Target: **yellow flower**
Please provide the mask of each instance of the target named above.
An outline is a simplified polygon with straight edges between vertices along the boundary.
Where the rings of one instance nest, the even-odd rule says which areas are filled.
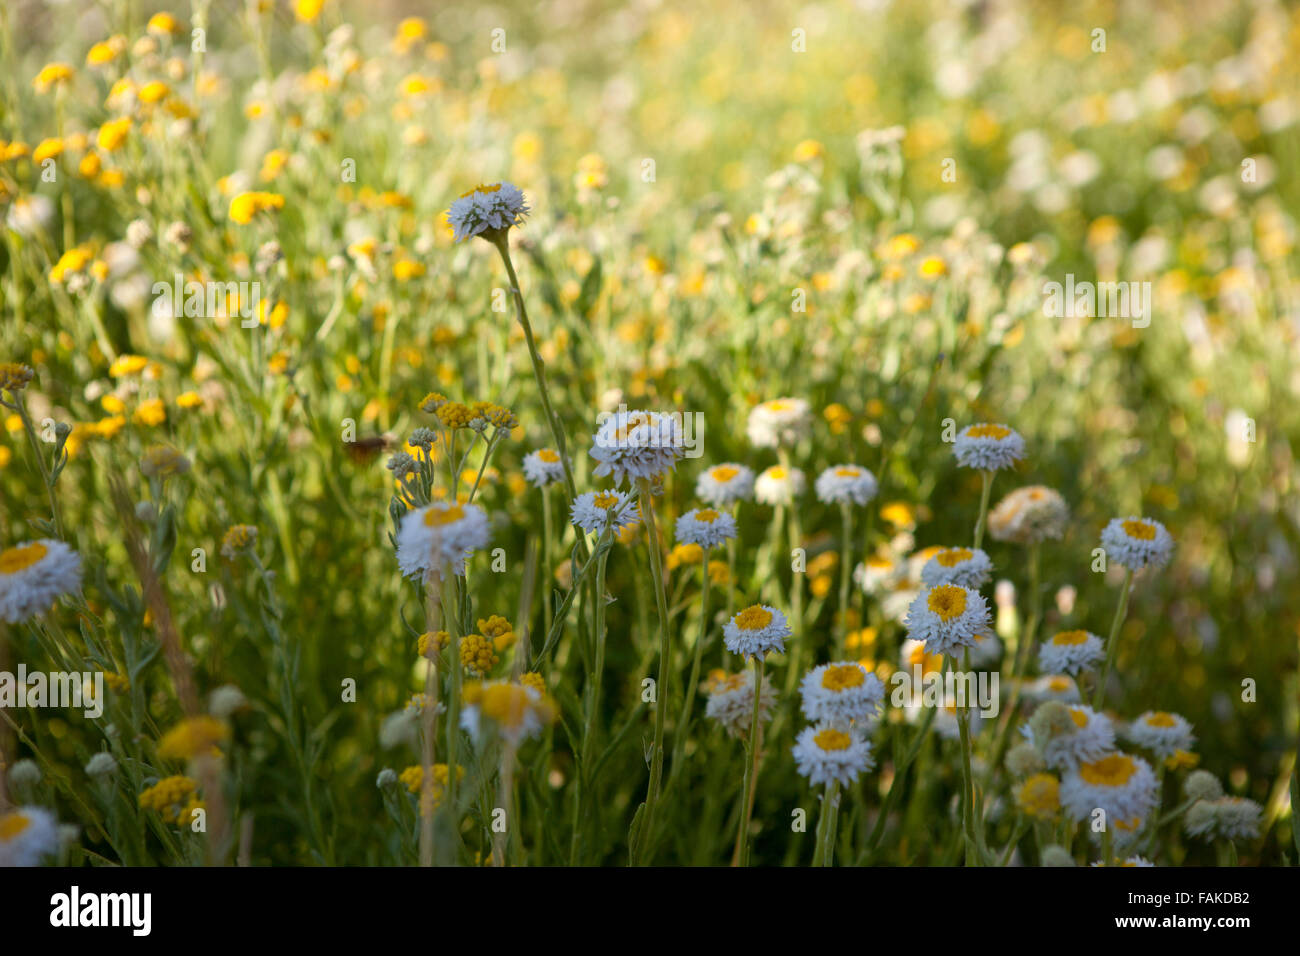
[[[135,423],[146,426],[155,426],[163,424],[166,420],[166,410],[162,399],[155,398],[144,401],[136,408],[131,420]]]
[[[29,366],[19,363],[0,363],[0,391],[16,392],[25,388],[34,378],[34,370]]]
[[[131,117],[122,117],[102,123],[97,135],[97,143],[100,148],[108,152],[114,152],[122,146],[130,129],[132,122]]]
[[[324,0],[293,0],[294,13],[297,20],[304,23],[314,22],[319,17],[324,5]]]
[[[278,194],[266,192],[243,192],[233,198],[229,208],[229,218],[238,224],[245,225],[251,222],[256,215],[264,211],[283,209],[285,202],[284,197]]]
[[[142,356],[124,353],[116,358],[110,366],[109,375],[115,378],[138,373],[147,367],[148,359]]]
[[[179,408],[188,409],[200,407],[203,401],[200,395],[194,391],[186,391],[177,397],[176,403]]]
[[[78,165],[78,171],[81,176],[88,179],[94,179],[100,172],[102,168],[102,162],[98,153],[92,151],[85,154],[80,161]]]
[[[825,149],[822,143],[816,140],[809,139],[801,142],[797,145],[794,151],[794,160],[797,162],[808,162],[823,157],[825,153]]]
[[[152,16],[148,22],[146,28],[147,32],[152,33],[160,37],[180,32],[180,24],[170,13],[163,11]]]
[[[400,259],[393,263],[393,275],[400,283],[423,276],[426,272],[425,264],[409,259]]]
[[[219,756],[218,746],[230,737],[229,727],[223,722],[211,716],[202,715],[184,720],[165,735],[158,744],[158,755],[165,759],[192,759],[199,756]]]
[[[39,164],[48,159],[58,157],[64,150],[64,140],[57,138],[46,138],[39,143],[32,154],[32,161]]]
[[[89,247],[81,246],[66,251],[51,270],[49,276],[52,282],[63,282],[68,275],[78,273],[87,267],[93,258]]]
[[[94,44],[88,52],[85,61],[87,66],[101,66],[112,62],[125,47],[125,39],[119,36]]]
[[[1038,819],[1049,820],[1055,816],[1060,807],[1059,794],[1059,781],[1051,774],[1037,774],[1027,779],[1016,792],[1015,799],[1017,807],[1028,816]]]
[[[52,86],[58,84],[65,84],[71,81],[74,75],[72,67],[65,63],[59,62],[52,62],[45,65],[33,80],[33,87],[39,93],[47,93]]]
[[[165,778],[139,795],[138,801],[140,808],[155,810],[161,814],[164,821],[187,825],[191,820],[194,810],[203,808],[202,802],[197,799],[197,784],[192,778],[177,775]]]
[[[136,93],[142,103],[153,104],[163,101],[171,92],[169,85],[158,80],[153,80],[143,85]]]
[[[472,634],[461,639],[459,646],[460,659],[463,667],[470,673],[485,677],[500,660],[492,641],[488,637],[478,634]]]
[[[268,182],[275,178],[286,166],[290,157],[289,151],[282,149],[274,149],[264,157],[259,176],[262,180]]]

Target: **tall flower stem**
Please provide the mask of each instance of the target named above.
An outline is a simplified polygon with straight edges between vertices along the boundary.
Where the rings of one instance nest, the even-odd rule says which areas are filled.
[[[839,605],[839,622],[837,630],[836,659],[842,659],[845,652],[847,636],[850,624],[849,619],[849,602],[850,560],[852,533],[852,505],[846,501],[841,503],[842,532],[841,539]]]
[[[832,780],[825,788],[816,836],[817,844],[813,861],[813,867],[828,867],[833,864],[834,846],[836,837],[839,796],[839,780]]]
[[[1008,741],[1010,728],[1014,720],[1021,696],[1021,676],[1025,666],[1026,654],[1031,653],[1042,618],[1042,607],[1040,563],[1041,544],[1035,541],[1029,547],[1029,614],[1026,624],[1019,634],[1012,662],[1012,696],[998,728],[998,734],[988,772],[992,774],[1000,763]]]
[[[749,824],[752,814],[759,764],[760,747],[759,734],[761,693],[765,672],[765,658],[756,658],[754,662],[754,698],[750,732],[747,742],[747,758],[742,793],[740,820],[737,836],[737,866],[747,867],[749,862]]]
[[[663,736],[667,702],[668,675],[670,662],[670,643],[669,616],[663,578],[662,560],[650,479],[642,478],[638,480],[641,516],[646,525],[651,574],[659,620],[660,641],[658,678],[655,689],[655,704],[654,738],[644,811],[633,849],[633,865],[646,862],[650,841],[653,837],[656,807],[660,793],[663,764]]]
[[[986,469],[981,471],[982,487],[980,508],[974,533],[974,548],[979,549],[982,544],[986,523],[994,472]]]
[[[963,790],[962,815],[966,866],[978,865],[979,861],[975,833],[974,793],[972,775],[971,744],[969,726],[969,702],[963,699],[959,706],[957,715],[962,755]],[[963,653],[963,670],[969,671],[969,649]],[[948,660],[951,670],[956,668],[956,659],[950,656]]]
[[[1098,677],[1092,704],[1094,710],[1100,710],[1104,701],[1106,684],[1117,655],[1119,631],[1125,618],[1134,574],[1133,568],[1127,568],[1122,586],[1120,597],[1107,641],[1107,651],[1104,666]]]
[[[612,530],[607,526],[597,547],[596,587],[597,601],[594,609],[596,646],[591,678],[587,694],[585,724],[582,736],[582,753],[576,777],[576,790],[570,852],[570,866],[578,866],[581,847],[582,812],[588,784],[587,776],[594,756],[593,750],[597,717],[600,706],[605,649],[605,603],[604,599],[606,568],[609,550],[604,545]]]
[[[447,702],[446,722],[448,779],[446,787],[446,801],[450,818],[450,827],[454,840],[459,831],[459,813],[457,801],[458,779],[457,771],[460,730],[460,709],[462,701],[462,681],[463,669],[460,658],[460,622],[457,611],[455,596],[455,579],[450,575],[445,575],[441,583],[440,592],[443,624],[449,635],[448,649],[450,670],[449,698]],[[453,842],[453,855],[456,850]]]
[[[708,638],[710,628],[709,613],[709,600],[710,582],[708,568],[708,553],[706,549],[701,566],[701,619],[699,633],[696,640],[690,677],[685,689],[685,697],[680,719],[676,728],[673,749],[674,760],[670,773],[670,777],[676,773],[682,761],[681,757],[688,737],[692,713],[702,662],[703,650]]]
[[[552,521],[549,488],[544,485],[541,490],[543,511],[543,534],[540,549],[539,572],[543,601],[543,622],[542,633],[548,635],[552,620],[552,584],[551,563]]]

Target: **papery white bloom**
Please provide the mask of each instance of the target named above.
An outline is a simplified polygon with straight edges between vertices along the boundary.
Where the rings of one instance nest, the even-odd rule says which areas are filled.
[[[22,236],[29,238],[47,231],[54,219],[54,203],[47,197],[40,194],[31,194],[17,198],[10,207],[6,220],[10,229]]]
[[[599,462],[593,473],[599,477],[612,476],[617,485],[625,480],[655,479],[671,470],[685,452],[680,426],[674,417],[655,412],[622,409],[608,416],[598,428],[589,454]]]
[[[862,772],[871,770],[875,766],[870,743],[857,735],[828,726],[806,727],[800,734],[792,750],[798,772],[814,785],[822,785],[837,781],[843,786],[850,786]]]
[[[12,624],[19,623],[48,610],[61,595],[73,593],[80,588],[82,577],[81,557],[61,540],[39,539],[0,551],[0,619]]]
[[[695,491],[697,497],[710,504],[720,507],[727,507],[744,500],[748,500],[753,497],[755,477],[753,471],[744,465],[733,463],[724,463],[708,468],[698,476]]]
[[[976,590],[987,584],[991,577],[993,566],[988,554],[981,549],[965,548],[943,548],[928,560],[922,568],[920,578],[925,585],[932,588],[941,584],[953,584]]]
[[[1090,819],[1094,810],[1101,809],[1105,812],[1107,825],[1117,837],[1136,832],[1157,804],[1157,782],[1150,765],[1140,758],[1117,752],[1068,770],[1063,776],[1060,793],[1062,806],[1075,821]]]
[[[820,500],[827,503],[850,503],[858,505],[866,505],[875,497],[878,489],[877,481],[869,470],[853,464],[845,464],[828,468],[819,475],[815,483],[815,491]]]
[[[935,710],[932,726],[933,731],[946,740],[956,740],[960,738],[960,729],[958,708],[954,705],[946,705],[934,708],[923,703],[908,702],[903,707],[905,718],[909,724],[916,725],[922,723],[931,709]],[[969,722],[969,732],[972,740],[977,736],[983,725],[983,719],[978,708],[972,705],[968,710]]]
[[[1101,543],[1109,559],[1128,569],[1139,570],[1149,565],[1161,567],[1167,563],[1172,553],[1174,542],[1171,535],[1160,522],[1147,518],[1131,517],[1111,520],[1101,533]]]
[[[854,582],[866,593],[875,595],[892,588],[898,583],[903,573],[903,568],[899,563],[878,555],[872,555],[855,567],[853,574]]]
[[[1191,724],[1183,717],[1175,713],[1159,711],[1147,711],[1121,729],[1123,737],[1136,745],[1150,751],[1161,760],[1173,755],[1177,750],[1190,751],[1196,740]]]
[[[1059,701],[1065,703],[1073,703],[1081,700],[1081,695],[1076,681],[1068,675],[1051,674],[1045,675],[1023,684],[1022,693],[1026,700],[1037,703],[1052,701]]]
[[[709,696],[706,706],[706,717],[719,723],[730,737],[746,737],[751,730],[754,711],[754,673],[751,668],[739,673],[729,675],[720,671],[711,675],[706,687]],[[760,725],[770,720],[776,697],[769,676],[765,676],[759,698],[759,715]]]
[[[674,532],[679,543],[699,545],[703,549],[713,548],[736,537],[736,521],[730,514],[712,509],[693,509],[680,516],[677,520]]]
[[[564,467],[560,454],[551,448],[542,448],[529,453],[525,456],[522,463],[523,472],[527,480],[535,486],[540,488],[561,480],[564,476]]]
[[[770,652],[784,653],[784,641],[793,633],[784,614],[778,609],[763,605],[753,605],[737,613],[724,626],[724,643],[729,652],[748,658],[763,658]]]
[[[750,442],[756,447],[775,447],[792,445],[809,432],[811,421],[809,402],[799,398],[781,398],[762,403],[751,409],[747,423],[747,432]]]
[[[1043,719],[1049,712],[1048,707],[1038,711],[1029,722],[1030,737],[1049,768],[1058,770],[1076,766],[1080,763],[1098,760],[1115,750],[1115,731],[1111,719],[1083,705],[1065,707],[1052,703],[1051,708],[1062,707],[1064,711],[1056,721]]]
[[[1184,823],[1187,834],[1209,841],[1224,839],[1232,841],[1246,841],[1259,838],[1262,807],[1253,800],[1226,796],[1211,800],[1200,800],[1188,810]]]
[[[1063,536],[1069,517],[1069,510],[1062,496],[1054,490],[1045,486],[1026,486],[1010,492],[990,511],[987,519],[989,534],[995,540],[1027,545],[1048,540],[1058,540]]]
[[[1006,425],[984,423],[969,426],[957,435],[954,444],[954,453],[960,466],[982,470],[1000,470],[1009,468],[1025,456],[1025,444],[1022,436]]]
[[[463,574],[466,560],[472,552],[486,546],[490,537],[489,521],[483,509],[471,503],[439,502],[407,513],[403,519],[397,537],[397,562],[406,577],[421,577],[425,572]]]
[[[1105,658],[1105,645],[1099,636],[1083,630],[1073,630],[1058,633],[1041,645],[1038,653],[1039,671],[1050,674],[1066,674],[1073,675],[1092,670]]]
[[[32,867],[40,865],[45,858],[57,852],[59,845],[59,834],[56,819],[48,810],[34,806],[22,806],[0,813],[0,868],[13,867]]]
[[[990,668],[1000,662],[1003,655],[1003,643],[992,631],[982,634],[975,634],[974,643],[970,650],[970,658],[969,662],[972,669],[985,669]]]
[[[851,724],[864,729],[877,719],[885,694],[884,685],[877,676],[855,660],[825,664],[812,669],[806,673],[801,683],[802,712],[810,722],[847,726]]]
[[[793,503],[795,498],[803,494],[806,486],[804,473],[799,469],[777,465],[768,468],[759,474],[755,482],[755,497],[759,503],[771,505],[781,504],[786,505]]]
[[[507,181],[489,185],[480,185],[465,193],[452,203],[446,215],[448,223],[452,229],[454,240],[459,242],[477,235],[486,234],[490,237],[521,223],[530,210],[522,192],[514,185]]]
[[[578,495],[571,507],[571,522],[586,533],[600,535],[612,523],[614,533],[639,521],[640,517],[636,499],[629,493],[616,490],[598,492],[588,492]]]
[[[950,655],[959,654],[962,648],[974,647],[976,636],[991,633],[990,614],[985,598],[976,591],[957,585],[940,585],[919,594],[910,605],[905,623],[908,635],[914,639],[924,641],[928,652]]]
[[[471,683],[464,688],[464,704],[460,719],[461,728],[477,741],[481,741],[490,727],[505,741],[514,744],[538,735],[558,716],[553,702],[538,689],[530,685],[507,680],[496,680],[480,683]]]

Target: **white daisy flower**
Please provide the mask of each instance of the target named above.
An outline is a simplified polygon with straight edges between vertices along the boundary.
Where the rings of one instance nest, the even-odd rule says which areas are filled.
[[[954,445],[954,453],[959,465],[963,467],[989,471],[1007,469],[1025,456],[1025,444],[1022,436],[1006,425],[984,423],[969,426],[957,435]]]
[[[872,555],[855,567],[853,574],[854,582],[866,593],[875,595],[891,589],[898,583],[903,575],[903,566],[889,558],[878,555]]]
[[[464,194],[452,203],[446,214],[448,224],[452,228],[454,240],[458,242],[479,235],[491,238],[521,223],[530,210],[522,192],[514,185],[508,182],[501,182],[493,184],[477,186]]]
[[[1123,736],[1132,743],[1151,752],[1161,760],[1173,755],[1177,750],[1190,751],[1196,740],[1191,724],[1183,717],[1175,713],[1159,711],[1147,711],[1121,729]]]
[[[1113,519],[1103,530],[1100,537],[1102,545],[1109,559],[1129,569],[1140,570],[1149,565],[1162,567],[1169,561],[1174,545],[1173,538],[1160,522],[1147,518],[1130,517]]]
[[[704,509],[694,509],[683,514],[676,521],[675,532],[678,543],[693,544],[705,549],[713,548],[736,537],[736,521],[730,514],[709,508]]]
[[[756,447],[769,447],[790,446],[809,432],[811,421],[810,403],[802,399],[786,397],[764,402],[751,409],[747,423],[747,432],[750,442]]]
[[[599,477],[612,476],[616,484],[622,484],[623,480],[655,479],[672,469],[678,459],[684,456],[683,438],[676,418],[655,412],[622,409],[606,417],[594,436],[590,455],[599,462],[593,473]]]
[[[13,867],[32,867],[40,865],[45,858],[57,852],[59,845],[58,825],[53,814],[43,808],[32,806],[22,806],[0,813],[0,868]]]
[[[815,490],[819,499],[826,503],[850,503],[858,505],[866,505],[875,497],[878,489],[877,482],[874,476],[869,470],[853,464],[844,464],[828,468],[819,475],[815,483]]]
[[[1184,822],[1186,831],[1189,835],[1209,841],[1220,839],[1235,841],[1249,841],[1259,837],[1262,807],[1253,800],[1226,796],[1211,800],[1200,800],[1188,810]]]
[[[749,500],[753,496],[755,477],[753,471],[744,465],[733,463],[724,463],[709,468],[700,474],[695,488],[696,496],[707,503],[719,507],[728,507],[740,501]]]
[[[937,708],[931,727],[942,739],[951,741],[960,739],[960,729],[958,709],[955,705],[945,705]],[[904,706],[905,716],[909,724],[916,725],[921,724],[930,708],[922,703],[909,703]],[[970,707],[969,712],[969,732],[972,740],[977,736],[983,725],[983,719],[977,707]]]
[[[482,740],[490,727],[505,741],[516,744],[541,733],[558,715],[554,703],[538,689],[530,685],[507,680],[496,680],[481,683],[473,682],[463,688],[463,706],[460,717],[461,728],[476,741]]]
[[[405,576],[415,578],[428,572],[441,573],[448,570],[457,575],[464,574],[465,561],[473,551],[485,547],[491,537],[487,514],[478,506],[471,503],[439,502],[408,512],[403,519],[396,539],[398,564]]]
[[[1135,832],[1157,804],[1157,782],[1150,765],[1140,758],[1117,752],[1067,770],[1063,776],[1060,793],[1062,806],[1076,822],[1090,818],[1094,810],[1101,809],[1105,812],[1107,825],[1116,836]]]
[[[1075,703],[1082,699],[1077,683],[1071,676],[1062,674],[1048,674],[1023,684],[1022,693],[1026,700],[1035,703],[1058,701],[1065,703]]]
[[[706,717],[720,724],[729,736],[739,738],[747,736],[751,730],[754,711],[754,674],[751,668],[736,674],[730,674],[720,671],[712,673],[705,687],[709,695],[706,707]],[[775,704],[776,696],[769,676],[765,676],[759,698],[759,716],[760,724],[768,722]]]
[[[1045,486],[1028,486],[1014,490],[1003,498],[989,513],[987,521],[989,534],[995,540],[1027,545],[1048,540],[1059,540],[1064,534],[1069,517],[1069,510],[1062,496],[1054,490]]]
[[[911,603],[904,623],[910,638],[925,642],[927,652],[957,656],[962,648],[975,647],[975,636],[990,633],[990,612],[984,597],[976,591],[957,585],[944,584],[922,592]]]
[[[525,456],[522,463],[523,472],[527,480],[535,486],[540,488],[561,480],[564,475],[563,463],[558,452],[550,448],[542,448],[529,453]]]
[[[792,750],[799,774],[808,778],[812,785],[824,785],[836,781],[846,787],[852,784],[862,772],[871,770],[875,766],[870,743],[859,736],[828,726],[806,727],[799,735]]]
[[[975,642],[970,651],[970,665],[972,669],[985,669],[993,667],[1001,661],[1003,654],[1003,646],[1001,641],[992,631],[984,634],[976,634],[974,638]]]
[[[846,726],[852,724],[862,728],[870,725],[877,717],[885,695],[884,685],[876,675],[855,660],[825,664],[807,671],[801,683],[802,712],[810,722]]]
[[[1153,867],[1156,865],[1141,855],[1135,855],[1126,858],[1117,865],[1121,867],[1136,868],[1142,868]]]
[[[922,583],[931,588],[941,584],[953,584],[977,590],[990,581],[993,567],[989,557],[983,549],[957,548],[942,548],[923,565],[920,576]]]
[[[799,469],[777,465],[768,468],[759,474],[755,482],[755,497],[759,503],[772,505],[793,503],[794,499],[803,494],[806,486],[804,473]]]
[[[784,641],[793,633],[784,614],[778,609],[763,605],[754,605],[736,613],[724,626],[724,643],[729,652],[748,658],[763,658],[770,652],[784,653]]]
[[[1109,718],[1083,705],[1068,706],[1057,703],[1041,707],[1029,721],[1029,735],[1048,767],[1059,770],[1076,766],[1081,763],[1100,759],[1115,750],[1115,729]]]
[[[75,592],[80,588],[82,577],[81,559],[77,552],[61,541],[50,539],[42,539],[24,543],[0,552],[0,619],[12,624],[19,623],[48,610],[60,596]]]
[[[1105,645],[1099,636],[1083,630],[1071,630],[1058,633],[1040,645],[1038,658],[1039,670],[1044,673],[1073,675],[1092,670],[1105,658]]]
[[[571,505],[571,523],[588,534],[601,535],[612,522],[614,534],[638,522],[640,518],[637,502],[632,494],[616,490],[609,490],[600,492],[587,492],[579,495]]]

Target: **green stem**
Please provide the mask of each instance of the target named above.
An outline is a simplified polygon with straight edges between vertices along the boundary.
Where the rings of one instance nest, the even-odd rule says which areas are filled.
[[[765,671],[765,658],[756,658],[754,664],[754,694],[750,733],[748,740],[746,766],[742,792],[742,801],[739,827],[737,836],[738,862],[739,867],[747,867],[749,862],[749,824],[751,817],[759,760],[759,743],[758,738],[761,695]]]
[[[994,472],[990,470],[981,470],[982,485],[980,509],[974,533],[974,548],[979,549],[982,544],[985,528]]]
[[[639,481],[640,510],[646,529],[652,580],[659,619],[660,643],[659,650],[660,660],[655,692],[656,697],[653,746],[644,813],[633,854],[634,865],[646,863],[650,841],[653,837],[654,818],[662,781],[664,724],[667,707],[667,693],[670,650],[669,616],[663,578],[662,562],[650,481],[642,477]]]
[[[840,618],[837,636],[836,658],[842,659],[845,652],[849,621],[850,547],[852,531],[852,513],[850,503],[844,501],[841,505],[842,528],[840,566],[839,611]]]
[[[1107,641],[1107,653],[1103,669],[1099,675],[1097,684],[1094,691],[1093,710],[1100,710],[1104,701],[1106,684],[1117,655],[1118,637],[1127,609],[1134,573],[1133,568],[1126,569],[1120,597]]]

